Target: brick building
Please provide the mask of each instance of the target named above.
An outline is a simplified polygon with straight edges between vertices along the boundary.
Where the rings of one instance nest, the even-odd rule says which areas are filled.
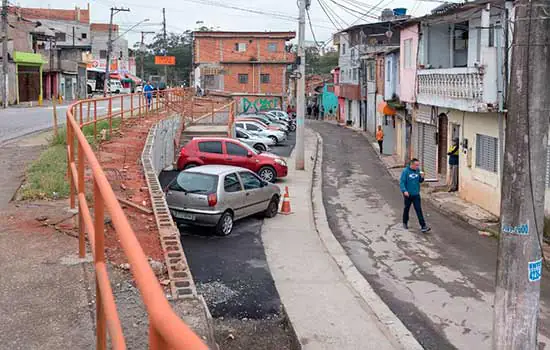
[[[242,32],[203,31],[194,33],[193,59],[194,69],[194,84],[209,91],[230,94],[237,99],[240,112],[251,112],[273,108],[281,108],[288,82],[288,66],[294,63],[295,55],[291,53],[287,42],[295,37],[295,32]]]

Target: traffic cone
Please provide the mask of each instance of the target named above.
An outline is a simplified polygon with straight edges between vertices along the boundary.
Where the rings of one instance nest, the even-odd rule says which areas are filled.
[[[288,187],[287,185],[285,188],[285,192],[283,198],[282,208],[281,209],[280,214],[287,215],[292,214],[289,196]]]

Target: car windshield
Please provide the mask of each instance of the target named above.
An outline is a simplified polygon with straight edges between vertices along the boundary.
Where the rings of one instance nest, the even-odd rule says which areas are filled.
[[[176,191],[182,191],[188,193],[194,193],[209,194],[217,192],[218,177],[215,175],[206,174],[194,172],[189,172],[183,171],[178,174],[176,179],[170,184],[169,189]]]

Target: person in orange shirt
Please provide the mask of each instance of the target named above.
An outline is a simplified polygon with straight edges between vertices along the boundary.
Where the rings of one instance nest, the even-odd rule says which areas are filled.
[[[380,150],[380,154],[384,153],[383,152],[383,144],[384,134],[382,130],[382,126],[380,124],[376,133],[376,139],[379,145]]]

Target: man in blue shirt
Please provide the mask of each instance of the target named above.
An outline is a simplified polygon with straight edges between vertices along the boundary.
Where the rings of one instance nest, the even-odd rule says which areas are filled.
[[[421,204],[420,189],[420,185],[424,180],[424,173],[419,170],[419,160],[415,158],[411,160],[411,161],[408,167],[403,170],[400,180],[400,188],[404,198],[403,225],[404,229],[408,229],[409,213],[411,205],[413,205],[415,210],[423,233],[428,233],[431,229],[426,224],[423,214]]]
[[[143,92],[144,92],[147,103],[147,109],[149,109],[151,108],[153,93],[154,88],[150,83],[148,80],[146,84],[143,88]]]

